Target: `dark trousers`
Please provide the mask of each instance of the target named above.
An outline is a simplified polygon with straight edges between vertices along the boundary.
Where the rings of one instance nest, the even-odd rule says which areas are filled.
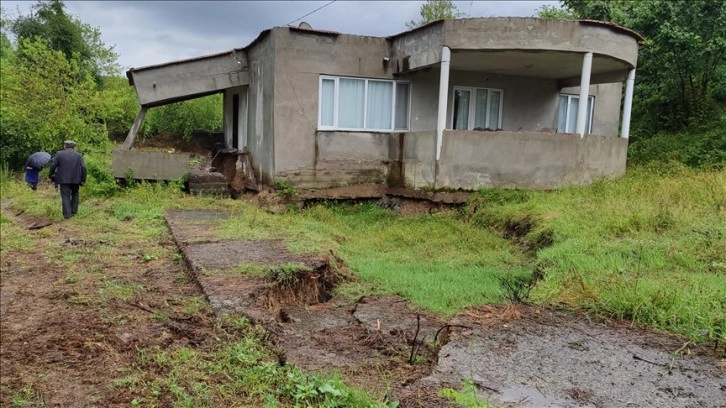
[[[60,191],[62,202],[62,210],[64,218],[66,219],[70,218],[76,214],[78,210],[79,200],[79,184],[60,184]]]

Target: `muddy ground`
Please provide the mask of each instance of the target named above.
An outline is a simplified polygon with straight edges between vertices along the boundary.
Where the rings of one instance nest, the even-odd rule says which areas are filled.
[[[167,212],[166,219],[170,232],[159,244],[182,251],[187,267],[166,259],[144,263],[139,249],[125,247],[122,261],[104,260],[103,273],[114,281],[139,283],[148,289],[128,301],[115,300],[100,307],[80,295],[87,290],[68,280],[68,271],[56,267],[53,261],[31,253],[2,258],[0,277],[1,351],[0,401],[5,405],[16,391],[30,385],[47,406],[129,406],[134,397],[111,385],[138,359],[137,348],[183,344],[206,348],[213,337],[223,335],[215,324],[222,314],[243,313],[269,330],[271,346],[276,350],[280,364],[296,364],[308,370],[333,370],[343,373],[347,380],[378,395],[385,391],[403,407],[446,407],[456,405],[437,394],[444,387],[459,389],[462,381],[472,381],[478,396],[496,406],[529,407],[726,407],[726,369],[713,348],[693,345],[677,336],[635,328],[626,322],[594,322],[570,312],[521,305],[487,306],[466,310],[448,321],[420,310],[398,297],[379,296],[350,300],[332,295],[335,286],[352,275],[335,255],[303,256],[287,252],[283,241],[228,241],[215,239],[215,224],[228,215],[220,212]],[[78,240],[70,223],[44,226],[44,244],[94,248],[112,244]],[[205,298],[210,308],[190,314],[184,308],[191,296]],[[260,264],[267,273],[250,275],[237,273],[240,264]],[[301,265],[294,279],[288,279],[289,270],[275,270],[275,265]],[[46,223],[11,213],[30,229]]]
[[[606,325],[566,312],[521,305],[473,308],[445,321],[416,308],[399,298],[386,296],[364,297],[354,302],[329,296],[341,271],[331,267],[331,263],[340,266],[340,260],[301,256],[289,253],[281,240],[242,241],[198,240],[199,236],[210,237],[216,218],[223,219],[226,213],[186,212],[169,212],[166,218],[175,239],[216,313],[243,312],[271,331],[282,360],[312,370],[338,370],[347,374],[351,382],[374,388],[392,388],[391,397],[401,401],[401,406],[451,406],[436,393],[444,387],[458,388],[463,380],[473,381],[481,398],[496,405],[530,407],[726,407],[726,370],[712,351],[692,345],[678,336],[637,329],[624,323]],[[269,265],[296,263],[307,266],[299,283],[293,287],[271,283],[269,279],[232,273],[242,262]]]

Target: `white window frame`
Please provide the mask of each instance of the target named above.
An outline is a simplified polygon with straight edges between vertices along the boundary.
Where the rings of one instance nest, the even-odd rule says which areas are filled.
[[[500,99],[498,117],[499,127],[496,129],[502,129],[502,124],[504,93],[504,89],[495,88],[460,86],[454,86],[453,88],[450,105],[451,109],[450,119],[451,129],[454,129],[454,116],[455,112],[454,109],[457,90],[463,90],[470,91],[469,119],[466,130],[473,130],[474,128],[476,105],[476,94],[477,90],[487,90],[486,123],[485,128],[491,128],[489,125],[489,108],[491,104],[491,91],[495,91],[500,93]],[[460,131],[465,129],[456,129]]]
[[[560,119],[559,114],[560,110],[558,105],[558,111],[557,124],[558,128],[557,131],[561,133],[576,133],[576,129],[568,129],[569,121],[569,116],[570,118],[572,104],[571,103],[572,99],[577,99],[579,104],[579,94],[560,93],[558,96],[558,103],[559,105],[559,97],[563,96],[567,96],[567,107],[565,113],[565,129],[563,130],[559,129],[559,125]],[[593,121],[595,101],[595,95],[588,95],[588,101],[589,109],[588,109],[586,121],[589,125],[587,129],[585,129],[585,134],[591,134],[592,132]],[[577,112],[572,112],[572,114],[577,115]],[[589,101],[593,101],[590,105]]]
[[[367,78],[340,76],[321,75],[319,79],[318,108],[318,130],[325,131],[348,131],[371,132],[383,132],[406,131],[410,130],[411,103],[412,93],[412,85],[410,81],[401,81],[373,78]],[[364,81],[363,120],[363,128],[351,128],[338,126],[339,106],[339,79],[348,79]],[[391,83],[392,87],[391,114],[391,128],[366,128],[367,120],[368,98],[368,82],[386,82]],[[323,112],[322,108],[323,80],[334,80],[333,125],[322,125],[322,118]],[[396,128],[396,93],[398,84],[408,84],[408,99],[406,102],[408,106],[406,117],[406,129]]]

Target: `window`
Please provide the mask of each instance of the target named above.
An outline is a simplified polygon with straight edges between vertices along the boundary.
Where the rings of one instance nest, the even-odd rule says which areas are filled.
[[[410,89],[410,83],[387,80],[367,79],[340,77],[321,76],[320,82],[319,115],[319,130],[358,130],[381,131],[404,130],[408,129],[409,123]]]
[[[576,128],[577,114],[579,103],[579,95],[564,94],[560,94],[559,98],[558,121],[557,132],[562,133],[576,133]],[[585,127],[585,134],[591,134],[592,119],[594,104],[594,96],[588,96],[588,103]]]
[[[453,129],[469,130],[480,129],[501,129],[502,104],[502,89],[497,89],[462,87],[454,87],[453,115],[452,124]]]

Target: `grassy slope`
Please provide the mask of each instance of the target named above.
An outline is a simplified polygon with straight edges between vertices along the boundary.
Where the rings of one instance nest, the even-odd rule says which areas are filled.
[[[563,304],[604,313],[614,317],[625,318],[700,339],[726,336],[726,221],[726,171],[696,172],[675,163],[658,167],[631,168],[623,179],[616,181],[602,181],[585,188],[571,188],[553,192],[526,192],[521,202],[479,206],[472,221],[487,226],[500,227],[526,219],[535,226],[523,239],[536,246],[543,236],[550,237],[552,244],[536,251],[536,267],[544,277],[532,294],[534,301],[547,304]]]

